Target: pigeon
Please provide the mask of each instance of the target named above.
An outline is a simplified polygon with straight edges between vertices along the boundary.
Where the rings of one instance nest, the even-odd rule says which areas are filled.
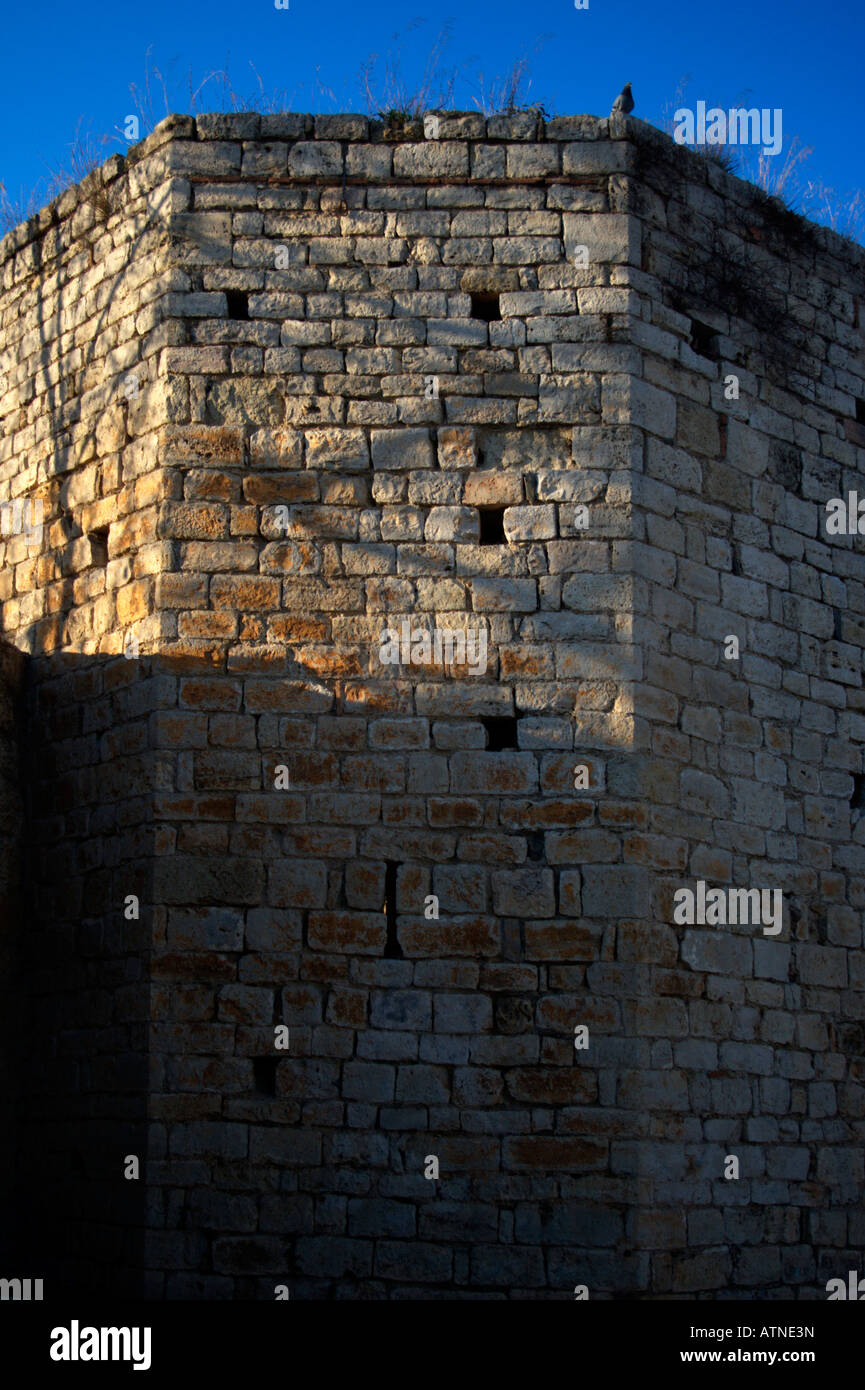
[[[627,116],[634,108],[634,101],[631,90],[631,83],[627,82],[613,104],[611,115],[619,113]]]

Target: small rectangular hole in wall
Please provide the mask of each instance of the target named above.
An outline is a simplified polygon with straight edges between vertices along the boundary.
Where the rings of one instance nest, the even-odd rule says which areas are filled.
[[[851,810],[860,814],[865,813],[865,774],[859,773],[853,773],[854,789],[850,799]]]
[[[471,317],[477,319],[488,322],[496,321],[501,319],[500,302],[499,294],[494,292],[470,292],[471,304]]]
[[[706,358],[717,358],[717,331],[709,326],[695,319],[691,319],[691,346],[695,353]]]
[[[505,508],[500,506],[495,508],[481,508],[479,512],[480,526],[479,545],[502,545],[506,543],[503,520]]]
[[[865,400],[856,399],[855,404],[855,418],[858,424],[865,425]]]
[[[539,861],[544,857],[545,837],[543,830],[526,832],[527,854],[529,861]]]
[[[514,750],[518,748],[517,735],[518,720],[516,716],[491,716],[481,718],[481,722],[486,732],[487,740],[487,751],[499,751]]]
[[[91,565],[97,568],[105,568],[108,563],[108,550],[109,528],[105,527],[87,534],[90,543]]]
[[[226,290],[227,307],[228,317],[234,320],[249,320],[248,293],[240,290]]]
[[[253,1058],[254,1087],[258,1093],[272,1096],[276,1096],[277,1057],[267,1057]]]
[[[392,861],[386,861],[385,870],[385,892],[382,910],[386,919],[386,939],[384,957],[390,959],[400,959],[404,955],[397,934],[397,914],[396,907],[398,862]]]

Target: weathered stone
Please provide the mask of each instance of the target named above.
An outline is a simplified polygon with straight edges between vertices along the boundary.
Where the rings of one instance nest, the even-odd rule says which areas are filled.
[[[439,112],[403,126],[357,116],[232,113],[172,118],[3,240],[0,262],[0,614],[0,855],[0,1182],[23,1230],[48,1230],[56,1279],[133,1298],[269,1299],[282,1281],[298,1300],[565,1297],[585,1282],[593,1297],[813,1298],[863,1250],[862,922],[863,566],[861,536],[828,530],[827,502],[864,494],[859,249],[824,230],[785,222],[774,205],[638,120]],[[680,891],[697,887],[781,895],[777,925],[677,920]],[[90,1187],[97,1153],[146,1155],[138,1183],[102,1183],[97,1222]]]

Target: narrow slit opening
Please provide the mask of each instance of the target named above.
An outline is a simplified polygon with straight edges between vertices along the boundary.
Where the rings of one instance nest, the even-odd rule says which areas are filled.
[[[386,939],[384,957],[388,959],[397,959],[402,958],[403,952],[397,936],[397,911],[396,907],[398,862],[392,861],[386,861],[385,870],[385,890],[382,910],[386,919]]]
[[[487,322],[497,321],[501,319],[500,300],[499,294],[494,292],[471,292],[471,317]]]
[[[253,1059],[253,1070],[255,1091],[260,1094],[276,1096],[277,1058],[265,1056]]]
[[[691,319],[691,346],[695,353],[706,358],[717,358],[717,331],[708,325],[696,319]]]
[[[106,568],[108,561],[108,551],[109,527],[104,527],[88,533],[88,539],[90,543],[91,565],[96,568]]]
[[[496,507],[492,508],[479,508],[479,515],[480,527],[479,540],[479,545],[502,545],[507,543],[504,528],[504,507]]]
[[[514,750],[518,749],[517,732],[518,718],[514,716],[490,716],[481,718],[481,722],[486,732],[487,742],[487,751],[499,751]]]
[[[227,308],[228,318],[235,320],[249,320],[248,293],[244,291],[230,289],[226,291]]]

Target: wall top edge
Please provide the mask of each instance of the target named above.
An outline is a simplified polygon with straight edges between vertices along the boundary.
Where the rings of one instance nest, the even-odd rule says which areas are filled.
[[[477,112],[433,110],[399,128],[354,112],[334,114],[233,112],[167,115],[144,140],[106,161],[0,240],[0,265],[73,215],[80,204],[127,177],[133,169],[171,145],[191,146],[213,142],[303,145],[327,144],[330,155],[318,177],[288,176],[287,183],[332,182],[348,175],[348,183],[405,183],[413,180],[390,175],[359,180],[351,175],[351,147],[360,144],[385,146],[395,150],[464,144],[568,146],[592,142],[623,142],[629,152],[623,155],[615,176],[638,182],[651,167],[666,167],[685,182],[707,187],[717,194],[776,221],[779,217],[796,221],[796,234],[810,236],[816,248],[865,273],[865,247],[805,218],[753,184],[725,170],[720,164],[674,141],[670,134],[634,117],[577,114],[546,119],[531,111],[489,117]],[[422,181],[463,184],[490,182],[467,172]],[[550,172],[540,182],[573,182],[563,161],[561,173]],[[270,181],[242,171],[231,181],[260,183]],[[188,176],[179,168],[170,170],[175,177]],[[193,178],[212,181],[205,173]]]

